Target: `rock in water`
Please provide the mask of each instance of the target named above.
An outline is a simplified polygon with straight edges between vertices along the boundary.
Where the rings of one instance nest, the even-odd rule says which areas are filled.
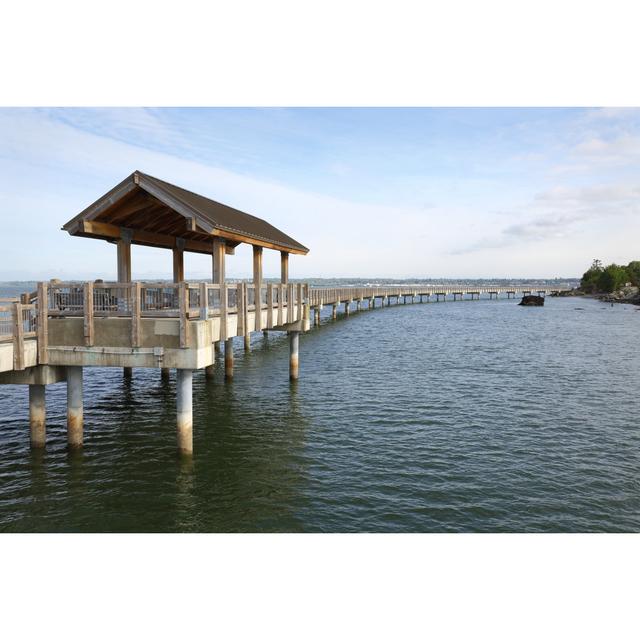
[[[544,306],[544,297],[537,295],[524,295],[522,299],[519,304],[521,306]]]

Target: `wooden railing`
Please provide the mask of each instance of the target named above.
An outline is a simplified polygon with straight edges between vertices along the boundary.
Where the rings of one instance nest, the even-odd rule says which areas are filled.
[[[243,335],[248,329],[248,312],[266,311],[266,323],[263,327],[262,313],[255,313],[255,331],[291,323],[303,317],[303,307],[309,296],[309,286],[302,284],[266,284],[261,286],[257,296],[255,285],[248,283],[227,284],[193,283],[188,282],[174,283],[109,283],[105,282],[67,283],[39,283],[37,294],[38,309],[43,321],[39,344],[44,344],[42,354],[46,359],[46,317],[84,317],[85,346],[92,346],[94,342],[94,318],[99,317],[117,317],[132,318],[131,329],[132,346],[140,346],[140,319],[145,318],[180,318],[180,347],[186,346],[187,340],[186,322],[190,320],[201,320],[221,317],[221,339],[227,339],[227,318],[237,314],[238,335]]]
[[[25,367],[25,339],[36,338],[36,304],[24,304],[14,299],[1,298],[0,303],[0,343],[8,342],[13,344],[13,369],[22,371]]]
[[[426,285],[388,286],[349,287],[337,288],[310,288],[309,302],[312,307],[328,304],[335,304],[348,301],[367,300],[374,298],[381,298],[411,296],[449,295],[511,293],[552,292],[566,290],[570,287],[563,286],[544,286],[536,285],[514,286],[485,286],[480,287],[471,285],[467,286],[430,284]]]

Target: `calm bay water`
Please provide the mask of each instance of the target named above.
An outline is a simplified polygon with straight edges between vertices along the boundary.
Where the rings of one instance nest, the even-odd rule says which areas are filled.
[[[194,457],[191,465],[180,460],[175,453],[175,377],[163,384],[158,371],[136,370],[132,381],[124,380],[121,370],[85,369],[85,447],[82,453],[70,455],[66,449],[64,384],[48,387],[48,445],[45,453],[31,453],[28,444],[28,395],[26,387],[0,386],[0,531],[368,531],[391,532],[520,531],[640,531],[640,315],[632,305],[609,306],[589,299],[548,299],[545,308],[521,308],[512,300],[418,304],[367,311],[334,321],[324,317],[322,327],[300,337],[301,376],[296,387],[288,384],[288,344],[285,336],[255,337],[252,352],[245,354],[237,341],[235,380],[225,384],[221,362],[213,382],[194,374]]]

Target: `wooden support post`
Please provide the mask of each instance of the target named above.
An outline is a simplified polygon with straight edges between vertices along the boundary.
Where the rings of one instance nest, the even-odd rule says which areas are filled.
[[[300,331],[289,331],[290,353],[290,381],[297,381],[299,374],[299,341]]]
[[[233,338],[227,338],[225,341],[225,378],[229,380],[233,379],[234,371],[234,365],[233,342]]]
[[[321,307],[318,306],[314,307],[314,325],[319,327],[320,323],[320,308]]]
[[[94,287],[92,282],[88,282],[84,284],[83,291],[83,302],[84,320],[83,324],[84,330],[84,342],[85,346],[93,346],[94,342],[94,319],[93,296],[93,291]]]
[[[288,284],[289,277],[288,270],[289,253],[281,250],[281,284]]]
[[[47,284],[40,282],[37,286],[37,332],[38,364],[48,364],[48,299]]]
[[[15,370],[25,370],[24,345],[23,305],[18,302],[13,304],[12,310],[13,316],[12,320],[13,328],[13,348],[14,352],[13,365]]]
[[[173,283],[179,283],[184,281],[184,252],[185,240],[182,238],[176,238],[175,242],[175,246],[173,249]]]
[[[192,401],[192,384],[193,372],[190,370],[177,369],[176,390],[177,420],[177,442],[179,452],[184,455],[191,455],[193,452],[193,424]]]
[[[262,261],[263,255],[263,251],[262,247],[253,245],[253,282],[255,289],[254,301],[255,303],[255,309],[254,313],[255,319],[255,331],[260,331],[262,328],[262,289],[263,267]]]
[[[332,306],[332,319],[335,320],[337,319],[337,305],[335,302]]]
[[[170,369],[168,368],[162,368],[161,371],[161,380],[164,382],[168,382],[170,379]]]
[[[68,445],[71,447],[81,447],[83,444],[83,368],[79,366],[71,366],[67,368],[67,433]]]
[[[117,243],[117,279],[119,283],[124,283],[131,282],[132,277],[131,260],[131,243],[133,232],[127,229],[121,229],[121,237]]]
[[[29,385],[29,405],[30,427],[30,436],[31,448],[41,448],[45,447],[46,441],[46,412],[45,385],[39,384]]]
[[[222,285],[225,281],[225,240],[221,238],[213,238],[212,251],[212,283]]]
[[[344,302],[345,314],[347,316],[351,315],[350,314],[350,305],[351,301],[348,300]]]

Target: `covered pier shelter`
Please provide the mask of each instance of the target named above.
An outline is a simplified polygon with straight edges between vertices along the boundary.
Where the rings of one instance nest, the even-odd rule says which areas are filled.
[[[115,244],[117,259],[117,282],[42,282],[18,310],[17,327],[32,330],[37,339],[16,350],[13,371],[0,374],[0,383],[29,384],[33,447],[45,445],[45,385],[66,380],[68,392],[67,440],[72,447],[83,445],[83,366],[122,367],[128,376],[135,367],[159,368],[167,376],[169,369],[176,369],[178,450],[189,455],[193,449],[192,426],[192,375],[194,369],[204,369],[208,377],[213,375],[213,363],[225,342],[225,378],[233,378],[233,337],[243,336],[247,348],[251,332],[272,330],[288,332],[290,347],[290,379],[297,380],[299,333],[309,328],[308,285],[289,283],[289,254],[308,254],[307,248],[266,221],[140,172],[136,171],[64,225],[63,229],[73,236],[100,239]],[[131,251],[132,244],[168,249],[172,251],[173,282],[132,282]],[[225,260],[241,242],[253,247],[253,281],[226,284]],[[211,281],[187,283],[184,278],[184,252],[211,255]],[[263,249],[280,251],[280,282],[263,282]]]

